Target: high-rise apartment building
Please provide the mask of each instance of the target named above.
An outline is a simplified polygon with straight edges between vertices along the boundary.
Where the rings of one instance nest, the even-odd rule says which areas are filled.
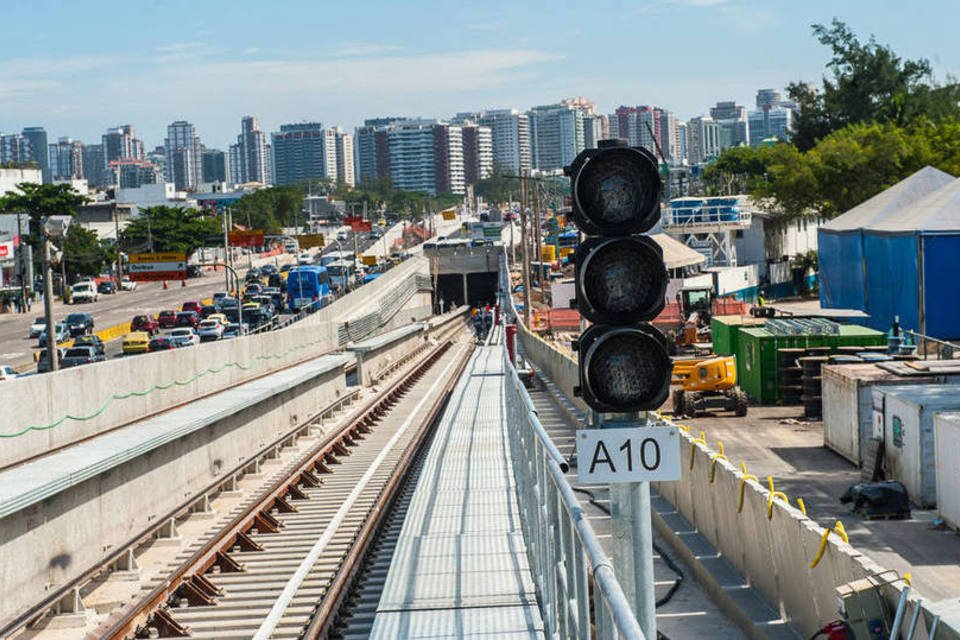
[[[771,89],[762,89],[757,92],[756,101],[757,110],[750,112],[748,117],[749,127],[749,142],[751,146],[760,145],[763,141],[773,139],[786,141],[790,138],[796,104],[788,100],[783,100],[782,96],[778,91]]]
[[[0,163],[5,163],[23,164],[31,161],[29,148],[30,142],[20,134],[0,134]]]
[[[659,132],[660,136],[659,141],[663,156],[662,160],[668,163],[677,165],[682,164],[683,158],[681,153],[680,134],[676,117],[672,112],[665,110],[659,110]]]
[[[639,106],[621,106],[610,117],[610,136],[625,139],[630,146],[642,146],[652,153],[659,159],[671,162],[672,151],[667,151],[678,146],[676,139],[676,123],[675,116],[663,109],[646,105]],[[663,151],[664,159],[658,149],[658,145]]]
[[[698,116],[687,122],[686,129],[686,152],[689,165],[701,164],[714,159],[718,156],[721,150],[720,141],[720,126],[710,116]]]
[[[356,185],[356,180],[354,170],[355,165],[354,152],[354,142],[352,133],[343,131],[340,127],[335,128],[336,162],[337,181],[352,187]]]
[[[710,116],[718,124],[720,133],[720,145],[722,149],[734,146],[748,145],[750,141],[749,124],[746,107],[737,104],[733,101],[718,101],[715,107],[710,108]]]
[[[489,127],[491,132],[493,163],[505,172],[516,175],[529,171],[533,167],[530,134],[530,119],[527,114],[516,109],[487,110],[476,115],[476,122],[481,125]]]
[[[163,180],[163,175],[159,167],[147,160],[125,159],[110,161],[107,166],[108,177],[111,184],[120,188],[138,188],[147,184],[160,184]]]
[[[129,159],[140,160],[145,159],[145,150],[143,141],[137,138],[133,125],[123,125],[118,127],[109,129],[102,137],[102,144],[104,159],[104,167],[108,166],[110,162]]]
[[[95,144],[93,145],[84,145],[82,149],[82,156],[83,176],[87,181],[89,186],[100,187],[107,185],[106,172],[106,166],[102,144]]]
[[[363,126],[356,128],[353,142],[355,162],[355,180],[359,182],[373,181],[379,178],[390,178],[389,130],[394,126],[408,120],[400,117],[385,117],[365,120]]]
[[[561,169],[572,162],[576,155],[585,148],[584,128],[583,121],[585,111],[579,108],[562,103],[535,107],[529,110],[531,138],[531,147],[533,151],[533,166],[545,171]]]
[[[492,132],[490,127],[483,126],[468,122],[461,127],[462,133],[463,149],[464,179],[466,184],[474,184],[489,176],[493,168],[493,151]]]
[[[432,195],[445,192],[463,194],[465,190],[462,127],[437,120],[406,121],[390,126],[387,134],[390,160],[390,176],[394,187],[404,190],[426,192]]]
[[[199,138],[196,134],[195,127],[190,123],[182,120],[171,123],[167,129],[167,136],[164,143],[164,175],[166,182],[174,182],[176,190],[194,191],[202,181],[202,146]]]
[[[335,180],[335,136],[327,136],[321,122],[308,122],[302,123],[281,125],[280,131],[271,134],[276,175],[275,184],[282,186],[287,186],[314,179],[329,178]],[[331,164],[334,168],[331,177]]]
[[[245,116],[241,122],[241,132],[237,138],[237,143],[230,146],[230,159],[232,182],[237,183],[245,183],[254,182],[268,185],[270,177],[270,161],[267,148],[267,134],[263,132],[257,119],[251,116]]]
[[[589,115],[583,117],[584,135],[584,144],[586,148],[598,148],[598,142],[608,136],[609,126],[606,120],[607,116],[599,115]]]
[[[230,179],[229,165],[226,152],[216,149],[204,149],[202,153],[202,183],[228,182]]]
[[[49,183],[52,179],[52,174],[50,166],[49,152],[47,134],[43,127],[25,127],[22,131],[22,137],[28,141],[28,160],[36,162],[41,169],[42,179],[44,183]]]
[[[83,151],[84,147],[82,142],[74,140],[68,137],[60,137],[56,143],[50,144],[48,153],[51,167],[51,176],[53,180],[68,180],[84,178]]]

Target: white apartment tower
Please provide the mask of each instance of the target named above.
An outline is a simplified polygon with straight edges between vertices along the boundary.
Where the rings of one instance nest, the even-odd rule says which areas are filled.
[[[260,127],[259,121],[255,117],[247,116],[242,119],[241,133],[237,138],[237,143],[230,146],[231,176],[234,183],[244,183],[253,182],[268,184],[270,180],[270,162],[268,151],[267,135]]]
[[[168,126],[167,135],[164,144],[164,177],[167,182],[175,184],[175,188],[180,191],[195,191],[202,181],[202,146],[196,133],[194,125],[185,121],[175,121]]]
[[[528,115],[516,109],[503,109],[486,111],[478,114],[478,124],[489,127],[491,131],[492,153],[493,163],[508,173],[517,175],[523,172],[528,172],[532,167],[532,154],[530,136],[530,123]]]

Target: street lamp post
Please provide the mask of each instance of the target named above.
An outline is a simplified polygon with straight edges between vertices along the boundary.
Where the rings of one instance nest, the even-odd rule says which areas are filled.
[[[243,330],[242,301],[239,296],[240,284],[239,276],[236,270],[232,267],[226,264],[219,264],[216,260],[212,263],[207,263],[201,262],[199,266],[213,266],[214,270],[218,266],[223,266],[225,270],[232,274],[236,283],[238,307],[238,323],[240,326],[241,335],[243,335]],[[227,288],[229,292],[229,274],[227,277]]]

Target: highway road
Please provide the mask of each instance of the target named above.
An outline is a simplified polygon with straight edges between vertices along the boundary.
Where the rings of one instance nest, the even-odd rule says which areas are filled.
[[[96,329],[102,329],[131,320],[134,315],[145,313],[156,313],[163,309],[178,308],[184,301],[204,299],[225,288],[225,280],[222,270],[216,273],[208,271],[203,277],[186,280],[186,288],[176,281],[168,282],[169,289],[164,290],[162,282],[140,282],[135,292],[119,292],[113,295],[101,295],[98,302],[74,305],[66,305],[59,301],[54,302],[54,315],[58,321],[62,320],[71,312],[88,312],[93,315]],[[31,362],[38,347],[36,339],[29,339],[29,329],[34,319],[43,315],[43,303],[34,303],[29,314],[0,314],[0,364],[16,366]],[[295,257],[283,255],[253,260],[255,266],[274,262],[281,264],[292,261]],[[238,269],[242,278],[246,270],[247,258],[237,261],[244,266]],[[119,352],[119,340],[108,348],[108,353]]]

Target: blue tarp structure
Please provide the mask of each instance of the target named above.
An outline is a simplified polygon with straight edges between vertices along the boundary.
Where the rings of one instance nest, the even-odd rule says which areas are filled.
[[[871,315],[867,325],[880,330],[889,329],[896,316],[904,328],[940,338],[960,338],[960,285],[956,268],[960,262],[960,180],[931,167],[927,167],[819,228],[818,235],[821,307],[859,309]]]

